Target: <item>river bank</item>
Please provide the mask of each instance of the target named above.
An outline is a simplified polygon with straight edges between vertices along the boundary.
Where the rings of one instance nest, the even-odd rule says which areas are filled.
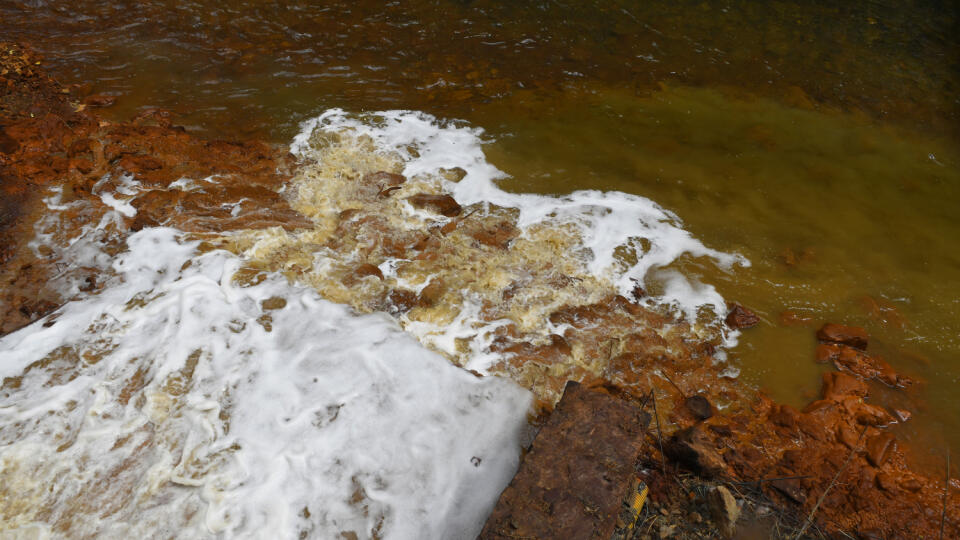
[[[481,302],[481,321],[515,320],[496,328],[483,351],[507,358],[489,365],[491,373],[508,377],[534,392],[538,414],[548,413],[566,380],[614,384],[638,398],[654,393],[665,429],[662,433],[665,455],[651,442],[652,463],[665,463],[668,470],[650,473],[651,501],[677,494],[672,479],[677,468],[695,473],[705,481],[760,482],[763,494],[786,511],[806,516],[832,485],[814,515],[824,535],[856,534],[863,538],[935,538],[939,532],[944,481],[913,471],[909,449],[895,442],[885,427],[906,418],[869,402],[881,378],[892,386],[911,386],[863,350],[867,343],[826,333],[823,359],[843,370],[824,374],[822,397],[801,410],[776,403],[725,373],[726,364],[714,360],[720,342],[717,334],[643,303],[644,290],[629,299],[572,275],[574,270],[549,268],[544,260],[518,254],[519,224],[513,211],[461,204],[438,186],[401,175],[392,160],[355,161],[333,205],[313,215],[289,193],[279,194],[303,166],[281,149],[257,142],[208,141],[185,132],[164,111],[151,111],[125,123],[106,122],[92,109],[105,103],[88,97],[85,105],[43,73],[43,60],[20,46],[4,43],[0,107],[3,207],[3,332],[9,333],[30,324],[51,324],[64,303],[97,294],[116,283],[110,257],[125,251],[127,237],[137,231],[162,225],[175,227],[203,241],[202,250],[224,249],[248,257],[237,277],[253,285],[275,272],[314,286],[327,298],[350,303],[358,313],[380,311],[425,321],[449,321],[451,308],[465,305],[459,291],[470,271],[511,266],[515,256],[532,272],[528,283],[493,289],[502,305]],[[4,401],[15,406],[22,383],[42,370],[51,386],[77,378],[94,359],[39,357],[22,373],[3,379]],[[562,332],[549,334],[523,324],[523,311],[531,306],[523,290],[569,288],[584,301],[542,305],[541,313]],[[388,254],[417,260],[423,273],[443,272],[442,285],[417,289],[386,280],[380,265]],[[330,272],[306,278],[295,270],[302,253],[319,245],[349,254],[359,251],[346,243],[365,238],[360,257],[344,257]],[[395,201],[403,199],[420,206],[432,228],[410,229],[409,224],[385,219]],[[135,500],[115,500],[116,494],[107,489],[90,495],[83,508],[137,506]],[[956,485],[947,506],[945,538],[960,534]],[[25,510],[14,503],[18,494],[3,492],[3,518],[12,521]],[[216,177],[218,181],[199,190],[182,189],[178,181]],[[256,230],[285,242],[260,251],[250,249],[263,239]],[[330,230],[325,236],[293,237],[293,232],[319,226]],[[113,209],[119,214],[93,235],[85,234]],[[73,250],[80,238],[97,245],[97,253]],[[128,400],[152,382],[130,380]],[[471,353],[455,344],[449,353],[453,360]],[[51,525],[62,534],[70,534],[70,521]],[[27,434],[7,433],[9,443]]]

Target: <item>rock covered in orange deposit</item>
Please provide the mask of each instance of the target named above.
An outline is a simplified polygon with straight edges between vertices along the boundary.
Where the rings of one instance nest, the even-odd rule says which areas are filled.
[[[863,328],[829,323],[819,329],[817,333],[817,339],[822,342],[846,345],[861,350],[866,350],[868,343],[868,334]]]
[[[447,217],[453,217],[461,214],[461,207],[452,196],[445,194],[439,194],[419,193],[407,198],[411,205],[419,209],[426,209],[437,213]]]
[[[69,91],[41,71],[41,58],[23,46],[0,42],[0,262],[0,334],[11,332],[53,311],[73,295],[94,292],[105,268],[60,268],[56,259],[57,245],[66,245],[88,225],[95,225],[109,208],[107,201],[122,190],[133,193],[120,225],[109,225],[97,235],[106,253],[124,249],[123,240],[128,231],[148,226],[166,225],[197,232],[278,226],[294,229],[310,222],[292,210],[276,191],[288,177],[289,157],[286,151],[256,141],[236,142],[203,140],[170,123],[169,113],[149,109],[130,122],[117,124],[103,121],[73,99]],[[63,221],[51,229],[53,245],[30,249],[25,243],[33,237],[35,223],[47,213],[42,198],[51,195],[54,188],[61,203],[71,205],[58,216]],[[106,106],[111,100],[104,96],[91,100],[88,105]]]
[[[612,537],[623,503],[628,497],[636,482],[636,465],[644,445],[643,436],[651,417],[642,410],[640,404],[610,393],[603,388],[589,388],[574,382],[566,384],[562,399],[538,434],[510,485],[505,489],[479,537],[483,539],[534,538],[567,538],[607,540]]]
[[[738,304],[733,304],[733,305],[726,317],[725,321],[728,326],[733,329],[741,329],[753,327],[760,322],[760,318],[753,312]]]
[[[892,366],[880,357],[865,352],[868,337],[865,331],[861,328],[827,324],[817,332],[817,337],[821,342],[816,349],[816,362],[821,363],[833,363],[837,369],[850,373],[863,380],[878,380],[889,386],[900,388],[910,385],[914,382],[910,377],[896,372]]]

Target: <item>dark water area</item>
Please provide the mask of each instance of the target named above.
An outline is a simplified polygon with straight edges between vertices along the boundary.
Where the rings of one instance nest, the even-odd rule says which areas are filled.
[[[94,91],[124,96],[117,114],[148,105],[167,107],[189,116],[197,127],[222,135],[255,129],[285,141],[299,118],[323,106],[377,109],[396,107],[424,109],[434,113],[468,117],[488,103],[523,95],[544,95],[597,82],[647,95],[664,84],[723,87],[785,101],[850,111],[938,132],[957,133],[959,59],[956,44],[958,7],[952,2],[872,2],[835,4],[830,2],[549,2],[435,1],[403,2],[325,2],[320,6],[255,1],[197,2],[2,2],[0,30],[6,37],[25,40],[49,54],[55,71],[68,81],[93,83]]]
[[[0,38],[27,41],[47,56],[51,73],[80,92],[113,95],[119,100],[103,114],[125,120],[152,106],[170,109],[186,127],[210,136],[288,142],[301,121],[333,106],[350,110],[417,109],[445,118],[462,118],[484,128],[491,137],[488,158],[512,176],[504,188],[557,194],[578,189],[614,189],[647,196],[678,215],[693,234],[711,247],[745,255],[753,266],[727,271],[693,259],[680,262],[680,270],[718,288],[725,298],[751,306],[763,319],[731,354],[747,379],[779,399],[799,406],[816,396],[823,367],[813,362],[815,327],[826,321],[863,325],[874,338],[870,349],[922,383],[907,392],[876,389],[887,405],[912,411],[915,419],[897,428],[902,436],[939,455],[948,444],[960,453],[960,166],[960,9],[956,2],[527,2],[458,1],[326,2],[321,7],[269,2],[0,2]],[[790,322],[780,315],[787,309],[798,315]]]

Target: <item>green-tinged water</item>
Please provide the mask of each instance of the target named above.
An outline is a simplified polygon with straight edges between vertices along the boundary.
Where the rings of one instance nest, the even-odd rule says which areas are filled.
[[[696,260],[682,261],[682,271],[717,287],[724,297],[755,309],[764,322],[745,333],[732,354],[748,379],[779,399],[799,406],[817,395],[822,366],[814,363],[814,331],[825,320],[865,326],[872,336],[871,349],[922,383],[908,392],[882,392],[886,404],[915,413],[900,432],[937,453],[948,444],[960,450],[960,158],[960,67],[956,5],[948,2],[876,2],[841,6],[816,2],[537,2],[445,1],[334,3],[311,7],[261,2],[79,2],[6,2],[0,5],[0,38],[26,40],[48,55],[52,72],[65,83],[89,84],[88,92],[116,94],[119,104],[103,113],[122,120],[155,105],[173,110],[190,129],[226,138],[255,136],[286,143],[302,120],[333,106],[351,110],[416,109],[482,126],[494,141],[486,149],[490,160],[513,177],[502,185],[516,191],[562,193],[580,189],[619,190],[646,196],[678,215],[688,230],[710,247],[747,256],[753,266],[725,271]],[[788,325],[780,315],[787,309],[810,322]]]
[[[493,162],[515,176],[503,185],[517,191],[563,192],[575,189],[614,189],[646,196],[678,214],[692,233],[710,246],[746,255],[753,265],[728,271],[693,260],[682,261],[682,271],[716,286],[726,299],[751,307],[764,323],[746,332],[732,355],[742,363],[744,377],[764,388],[775,398],[800,406],[819,395],[821,374],[827,367],[814,363],[814,330],[827,321],[865,326],[873,337],[871,348],[900,370],[924,382],[916,390],[889,393],[890,402],[917,414],[903,429],[934,447],[956,442],[960,427],[956,391],[960,376],[960,224],[960,153],[948,142],[882,125],[864,118],[792,108],[764,98],[744,100],[711,89],[669,88],[644,97],[599,91],[569,103],[555,104],[550,116],[520,120],[507,108],[502,116],[490,113],[489,120],[504,118],[499,128],[512,135],[500,137],[487,151]],[[785,322],[780,314],[790,309],[797,316]]]

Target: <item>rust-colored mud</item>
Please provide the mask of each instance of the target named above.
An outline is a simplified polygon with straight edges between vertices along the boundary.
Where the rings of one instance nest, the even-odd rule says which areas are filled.
[[[692,326],[617,295],[582,304],[548,308],[549,320],[568,329],[547,338],[514,324],[502,326],[489,350],[509,354],[493,369],[537,390],[541,409],[549,410],[568,380],[614,384],[638,399],[654,392],[668,467],[679,466],[705,477],[750,481],[786,477],[803,477],[765,482],[762,491],[784,507],[806,515],[830,487],[814,518],[827,534],[879,538],[936,538],[940,524],[944,481],[911,471],[908,454],[887,429],[905,416],[869,402],[879,384],[912,388],[877,358],[828,332],[821,335],[832,349],[823,355],[841,370],[824,376],[823,396],[800,411],[774,402],[732,377],[715,355],[716,344],[699,336]],[[308,224],[277,192],[287,178],[288,156],[262,143],[209,141],[189,135],[158,110],[120,124],[103,121],[40,71],[43,62],[20,46],[0,43],[0,188],[3,194],[1,231],[4,247],[0,272],[0,332],[7,333],[49,313],[73,295],[94,294],[110,276],[107,267],[63,268],[51,252],[26,244],[38,232],[62,244],[85,226],[95,226],[108,208],[104,195],[119,194],[128,174],[137,182],[126,200],[137,210],[136,215],[105,226],[100,240],[107,252],[122,249],[126,232],[145,226],[170,225],[198,233],[277,226],[292,229]],[[439,214],[455,216],[452,227],[398,238],[370,206],[345,210],[334,219],[342,243],[366,234],[364,257],[401,252],[420,262],[450,253],[450,241],[470,242],[480,255],[511,249],[516,227],[509,214],[475,215],[444,194],[433,193],[419,201]],[[418,292],[387,288],[369,261],[357,261],[350,271],[343,271],[343,288],[354,282],[376,282],[370,308],[398,312],[427,308],[445,298],[442,280]],[[37,231],[51,188],[59,189],[60,204],[83,201],[63,212],[66,225]],[[954,488],[947,504],[945,538],[960,538],[960,490]],[[376,182],[359,179],[356,188],[372,200],[389,197],[394,186],[389,175]],[[499,295],[507,305],[524,284],[509,284]],[[482,306],[492,319],[502,315],[494,304]],[[653,439],[648,446],[651,455],[659,455],[659,444]],[[555,287],[573,286],[557,274]]]
[[[48,188],[62,189],[61,204],[79,200],[88,202],[66,212],[69,228],[45,231],[64,243],[87,225],[94,226],[107,208],[99,196],[110,193],[124,175],[132,175],[140,184],[131,203],[138,211],[135,218],[104,232],[101,240],[120,250],[125,232],[146,226],[173,225],[188,231],[218,231],[279,225],[292,228],[305,223],[275,191],[284,182],[287,153],[259,142],[210,141],[194,137],[172,124],[168,114],[158,110],[148,111],[122,125],[104,121],[74,100],[75,95],[42,72],[43,60],[24,46],[0,42],[0,248],[0,334],[8,333],[51,312],[73,295],[97,290],[103,269],[65,267],[46,247],[32,248],[27,245],[45,209],[42,199],[50,195]],[[170,184],[183,178],[193,179],[202,189],[184,189]]]

